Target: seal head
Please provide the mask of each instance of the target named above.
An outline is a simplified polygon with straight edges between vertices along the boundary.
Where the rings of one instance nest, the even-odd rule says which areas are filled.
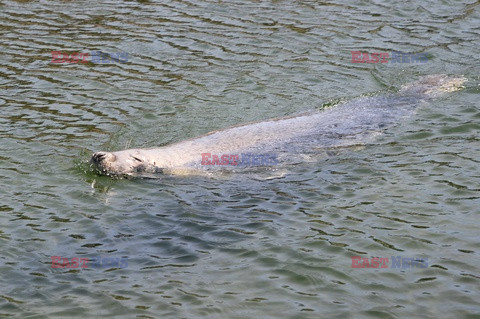
[[[91,163],[99,170],[101,174],[112,176],[121,175],[132,175],[144,173],[162,173],[162,169],[156,166],[154,161],[152,163],[144,153],[143,155],[141,150],[125,150],[127,151],[113,152],[97,152],[92,155],[91,159]]]

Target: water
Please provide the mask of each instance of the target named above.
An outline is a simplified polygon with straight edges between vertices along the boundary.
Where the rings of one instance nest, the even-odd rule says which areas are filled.
[[[479,30],[478,3],[465,1],[389,2],[331,2],[287,1],[279,2],[227,1],[116,2],[2,1],[0,8],[0,89],[0,316],[19,318],[109,317],[122,318],[477,318],[480,314],[478,302],[480,286],[478,225],[480,182]],[[299,113],[371,93],[384,93],[429,74],[463,75],[469,79],[465,89],[442,97],[420,108],[416,113],[363,148],[355,148],[265,174],[252,172],[220,178],[167,177],[157,180],[117,180],[94,175],[85,163],[93,151],[164,145],[236,124]],[[351,64],[351,50],[370,52],[427,52],[428,63],[398,64]],[[53,50],[72,52],[128,52],[128,62],[107,64],[50,64]],[[128,258],[128,267],[73,269],[51,268],[51,256]],[[352,268],[351,256],[428,258],[428,268]]]

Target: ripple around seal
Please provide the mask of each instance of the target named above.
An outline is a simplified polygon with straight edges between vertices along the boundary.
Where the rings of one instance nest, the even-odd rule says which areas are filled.
[[[0,13],[1,47],[0,64],[0,211],[1,273],[0,314],[19,318],[84,316],[188,318],[195,317],[234,318],[256,317],[269,318],[367,318],[440,317],[471,318],[478,315],[478,208],[480,204],[478,74],[478,3],[429,1],[419,5],[390,1],[376,1],[368,3],[289,1],[279,3],[240,1],[187,1],[160,2],[41,2],[2,1]],[[352,149],[286,168],[287,174],[240,174],[226,178],[164,177],[158,180],[114,180],[93,175],[85,162],[92,150],[163,145],[232,125],[331,106],[366,93],[392,91],[420,76],[435,73],[465,75],[470,81],[465,89],[422,106],[418,112],[362,149]],[[351,50],[374,52],[427,52],[428,64],[351,64]],[[52,50],[71,52],[128,52],[127,64],[50,64]],[[128,257],[128,268],[52,269],[51,256]],[[428,269],[382,269],[352,268],[351,257],[427,257]]]

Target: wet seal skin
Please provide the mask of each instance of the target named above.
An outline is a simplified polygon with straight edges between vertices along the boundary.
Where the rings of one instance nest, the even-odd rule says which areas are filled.
[[[412,114],[418,105],[445,92],[451,92],[461,89],[466,79],[461,76],[431,75],[420,78],[419,80],[401,87],[397,94],[391,94],[360,98],[326,109],[306,114],[275,119],[241,125],[211,132],[205,135],[158,148],[142,149],[130,149],[114,152],[94,152],[90,161],[100,174],[111,176],[156,176],[164,174],[182,175],[211,173],[221,169],[236,169],[235,165],[202,165],[202,154],[238,154],[243,153],[258,154],[265,153],[276,154],[279,163],[298,162],[299,154],[309,154],[341,147],[364,145],[386,128],[397,123],[403,118]]]

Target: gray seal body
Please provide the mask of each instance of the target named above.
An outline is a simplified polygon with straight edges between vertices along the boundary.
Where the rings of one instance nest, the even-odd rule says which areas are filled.
[[[212,132],[202,136],[161,147],[146,149],[131,149],[115,152],[95,152],[90,160],[100,173],[107,175],[124,175],[137,176],[157,174],[195,174],[214,171],[218,168],[229,169],[237,169],[242,166],[234,164],[241,161],[241,154],[275,154],[275,163],[286,163],[298,160],[298,154],[315,153],[322,149],[356,145],[368,143],[373,137],[386,128],[398,122],[404,117],[410,115],[421,102],[432,98],[443,92],[451,92],[459,89],[466,80],[462,77],[451,77],[443,75],[430,75],[402,87],[397,94],[391,94],[360,98],[316,112],[246,124]],[[239,156],[237,162],[234,156]]]

